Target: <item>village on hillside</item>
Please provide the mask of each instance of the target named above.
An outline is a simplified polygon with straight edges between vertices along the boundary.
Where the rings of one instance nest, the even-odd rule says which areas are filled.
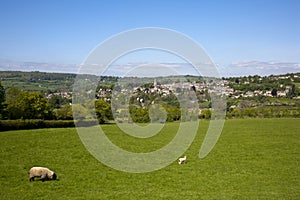
[[[198,103],[200,111],[199,118],[209,119],[211,115],[212,110],[211,93],[226,97],[227,105],[227,112],[226,114],[228,118],[246,117],[296,117],[300,116],[300,73],[293,73],[295,74],[273,75],[265,77],[256,76],[252,76],[221,78],[220,79],[191,76],[177,76],[145,78],[129,77],[102,77],[95,79],[99,81],[94,91],[86,91],[86,94],[93,94],[98,103],[96,107],[98,110],[98,115],[102,117],[103,107],[107,115],[103,122],[113,118],[112,115],[123,111],[123,109],[113,110],[109,107],[118,100],[120,105],[125,101],[129,102],[131,112],[139,113],[136,116],[144,119],[141,121],[149,121],[148,111],[149,107],[154,104],[161,104],[168,112],[169,121],[175,121],[180,119],[180,105],[178,96],[187,92],[193,91],[196,97],[195,101],[190,103]],[[37,92],[44,98],[47,103],[47,113],[53,113],[48,116],[40,115],[44,118],[57,119],[72,119],[72,101],[74,82],[79,78],[74,74],[62,74],[39,72],[0,72],[2,85],[8,96],[16,93],[20,94],[22,100],[23,92]],[[83,81],[87,81],[94,75],[80,75],[79,79]],[[81,110],[86,110],[82,106]],[[15,115],[20,117],[18,113]]]

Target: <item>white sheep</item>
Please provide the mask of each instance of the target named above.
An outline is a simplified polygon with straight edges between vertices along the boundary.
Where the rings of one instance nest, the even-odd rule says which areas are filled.
[[[185,156],[181,158],[179,158],[178,163],[179,164],[185,164],[187,160],[187,157]]]
[[[42,181],[45,181],[47,179],[52,180],[56,180],[57,176],[55,173],[47,168],[43,167],[32,167],[29,172],[30,176],[30,181],[34,181],[35,176],[36,177],[40,177]]]

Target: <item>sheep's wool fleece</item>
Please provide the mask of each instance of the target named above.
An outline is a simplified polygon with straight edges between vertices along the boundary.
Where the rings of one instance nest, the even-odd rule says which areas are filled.
[[[47,168],[43,167],[32,167],[29,172],[30,173],[30,177],[45,177],[52,178],[52,175],[55,173]]]

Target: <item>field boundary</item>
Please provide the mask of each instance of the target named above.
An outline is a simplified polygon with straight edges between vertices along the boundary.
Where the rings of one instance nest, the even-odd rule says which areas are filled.
[[[27,120],[21,119],[17,119],[19,120],[0,120],[0,131],[18,130],[29,129],[51,128],[60,128],[75,127],[74,122],[73,120],[51,120],[31,119],[25,119]]]

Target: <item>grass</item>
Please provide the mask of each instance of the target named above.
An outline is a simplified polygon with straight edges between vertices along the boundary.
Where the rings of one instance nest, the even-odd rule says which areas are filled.
[[[120,172],[105,166],[92,157],[85,149],[74,128],[46,129],[0,132],[0,199],[183,199],[300,199],[300,133],[299,129],[300,119],[239,119],[235,120],[227,120],[221,136],[213,151],[206,158],[199,160],[198,153],[208,126],[209,121],[201,121],[199,131],[194,141],[186,153],[189,163],[185,165],[178,165],[176,161],[162,170],[141,174],[133,174]],[[150,139],[136,139],[120,134],[120,130],[114,125],[106,125],[102,126],[109,137],[114,143],[128,150],[141,151],[151,151],[166,144],[172,140],[178,124],[169,122],[163,132]],[[56,172],[59,180],[43,182],[39,181],[29,182],[28,170],[33,166],[46,166]]]

